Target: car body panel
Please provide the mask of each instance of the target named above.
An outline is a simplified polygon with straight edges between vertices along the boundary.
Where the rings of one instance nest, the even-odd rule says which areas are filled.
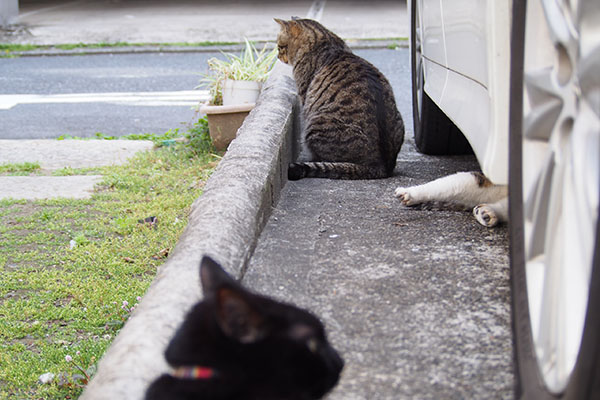
[[[447,68],[465,76],[487,87],[488,83],[488,75],[486,13],[487,8],[485,0],[464,0],[456,1],[440,0],[442,4],[442,16],[445,48],[446,52]]]
[[[471,145],[486,176],[496,184],[508,184],[508,122],[510,47],[510,17],[511,1],[478,0],[415,0],[420,2],[422,35],[422,52],[424,61],[425,91],[429,96],[463,133]]]
[[[447,66],[446,59],[446,55],[442,22],[442,13],[440,0],[416,0],[422,2],[421,7],[422,12],[421,15],[422,20],[420,26],[423,27],[422,38],[423,54],[427,54],[427,58],[443,66]]]

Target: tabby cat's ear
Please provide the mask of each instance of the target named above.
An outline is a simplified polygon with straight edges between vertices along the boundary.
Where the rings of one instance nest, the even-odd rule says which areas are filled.
[[[209,256],[205,255],[201,261],[200,272],[200,277],[202,285],[203,293],[205,297],[211,297],[215,295],[218,288],[226,284],[236,283],[223,269],[220,265]]]
[[[282,28],[286,28],[289,24],[289,22],[287,21],[276,18],[274,18],[274,21],[278,23]]]
[[[217,321],[222,331],[231,338],[243,344],[253,343],[265,337],[268,331],[264,318],[248,301],[247,297],[241,292],[239,288],[231,287],[223,287],[218,290],[216,295],[217,309]]]
[[[297,21],[298,17],[292,17],[292,20],[288,21],[283,20],[275,18],[274,19],[282,28],[284,31],[288,32],[293,36],[297,36],[301,34],[302,30],[300,23]]]

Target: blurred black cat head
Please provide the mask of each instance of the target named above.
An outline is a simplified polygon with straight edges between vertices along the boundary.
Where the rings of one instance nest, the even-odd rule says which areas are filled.
[[[204,297],[189,313],[167,348],[165,356],[173,371],[158,378],[148,389],[146,399],[194,399],[297,400],[320,399],[337,384],[343,365],[343,360],[328,342],[324,328],[319,319],[307,311],[249,291],[233,279],[211,257],[205,256],[201,263],[200,274]]]

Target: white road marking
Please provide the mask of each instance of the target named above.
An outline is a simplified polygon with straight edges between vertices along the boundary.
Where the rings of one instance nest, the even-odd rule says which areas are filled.
[[[40,104],[73,103],[106,103],[135,106],[193,106],[208,100],[209,94],[208,90],[191,90],[187,91],[153,92],[91,93],[67,94],[53,94],[49,95],[39,94],[16,94],[0,95],[0,110],[8,110],[19,104]]]

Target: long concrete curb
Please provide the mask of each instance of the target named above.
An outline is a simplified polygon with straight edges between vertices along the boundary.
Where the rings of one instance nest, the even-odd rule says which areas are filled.
[[[258,237],[278,197],[286,178],[284,173],[291,154],[292,132],[296,129],[294,108],[297,104],[295,86],[289,67],[278,63],[267,81],[256,106],[247,118],[218,167],[205,186],[204,192],[193,204],[188,225],[171,256],[163,266],[133,315],[101,360],[97,373],[88,385],[81,398],[85,400],[143,399],[148,383],[169,369],[163,357],[164,349],[188,310],[201,298],[199,278],[199,263],[204,254],[211,254],[234,276],[241,276],[252,253]]]

